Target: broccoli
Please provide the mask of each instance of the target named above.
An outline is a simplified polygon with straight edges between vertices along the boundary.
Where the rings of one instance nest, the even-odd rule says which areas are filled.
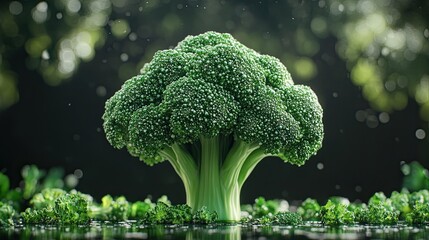
[[[74,191],[68,193],[60,189],[44,189],[41,193],[34,195],[30,202],[31,208],[27,208],[21,215],[25,223],[38,224],[58,224],[63,225],[88,223],[90,220],[88,213],[89,198],[87,195]]]
[[[249,213],[251,214],[253,218],[260,218],[267,215],[273,215],[277,213],[280,205],[280,201],[278,200],[267,200],[266,201],[264,197],[259,197],[255,199],[255,203],[249,209]]]
[[[179,43],[175,48],[156,52],[152,60],[143,67],[141,74],[126,81],[120,90],[106,102],[103,127],[108,141],[116,148],[126,148],[131,155],[139,158],[150,166],[168,160],[183,182],[186,194],[186,203],[194,209],[199,209],[205,206],[210,210],[216,210],[220,220],[229,220],[236,221],[240,219],[240,192],[244,183],[257,164],[263,159],[269,156],[278,156],[286,162],[300,166],[320,149],[323,137],[322,109],[314,92],[307,86],[295,85],[285,67],[277,58],[260,54],[244,46],[230,35],[213,32],[209,32],[196,36],[189,36]]]
[[[329,201],[323,206],[322,206],[320,211],[321,219],[322,223],[326,225],[335,226],[348,224],[352,224],[354,222],[355,218],[354,213],[348,209],[348,205],[345,204],[341,202],[336,202],[331,200],[327,200]]]
[[[406,215],[411,211],[411,207],[409,203],[409,194],[405,192],[399,192],[395,191],[391,193],[390,199],[394,208],[398,211],[399,211],[400,214],[399,218],[402,220],[404,220]]]
[[[310,198],[308,198],[298,207],[297,212],[305,221],[317,221],[321,220],[320,217],[320,208],[321,208],[317,200]]]
[[[16,214],[16,213],[13,207],[10,205],[6,203],[4,203],[0,201],[0,227],[10,226],[14,225],[14,223],[13,219]]]
[[[397,193],[392,193],[392,199],[388,198],[381,192],[377,192],[370,198],[368,202],[368,207],[364,204],[354,207],[353,211],[355,215],[355,220],[361,224],[382,225],[388,225],[397,224],[401,210],[398,209],[404,209],[405,204],[403,196],[397,195]]]
[[[422,166],[419,162],[412,162],[408,164],[404,164],[401,168],[401,172],[402,171],[404,175],[402,187],[412,192],[417,191],[424,189],[429,189],[429,171]]]
[[[299,225],[303,223],[303,220],[300,214],[292,212],[280,212],[276,214],[275,214],[273,218],[274,218],[273,222],[276,224],[284,225],[295,226]]]
[[[429,223],[429,202],[423,202],[425,203],[419,202],[417,202],[413,207],[412,211],[406,215],[405,219],[408,224],[425,224]]]

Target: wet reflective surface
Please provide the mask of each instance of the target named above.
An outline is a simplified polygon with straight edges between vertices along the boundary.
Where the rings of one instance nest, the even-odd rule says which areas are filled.
[[[378,226],[346,226],[335,228],[330,228],[322,226],[318,223],[308,223],[299,227],[277,226],[263,226],[229,225],[187,226],[152,226],[142,225],[132,221],[128,221],[114,224],[106,222],[93,222],[89,225],[81,226],[61,226],[63,227],[34,225],[35,226],[16,226],[12,228],[4,229],[0,229],[0,239],[226,239],[231,239],[235,240],[244,239],[332,239],[429,239],[429,225],[412,227],[403,225],[387,226],[382,227]]]

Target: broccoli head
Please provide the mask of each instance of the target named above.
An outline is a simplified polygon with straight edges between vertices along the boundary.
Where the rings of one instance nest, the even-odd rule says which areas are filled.
[[[240,220],[240,208],[239,197],[241,188],[251,172],[260,161],[268,156],[276,156],[289,163],[301,166],[321,148],[323,136],[322,109],[314,92],[307,86],[295,85],[285,66],[276,57],[260,54],[238,42],[229,34],[207,32],[197,36],[188,36],[173,49],[158,51],[150,62],[143,67],[141,74],[126,81],[120,90],[113,95],[106,103],[103,117],[106,136],[111,145],[117,148],[126,148],[132,156],[136,156],[149,165],[169,161],[184,183],[187,197],[187,204],[194,209],[201,209],[204,205],[210,210],[216,210],[220,220]]]

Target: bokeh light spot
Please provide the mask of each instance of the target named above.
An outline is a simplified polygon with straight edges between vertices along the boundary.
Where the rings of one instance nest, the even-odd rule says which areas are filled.
[[[9,5],[9,12],[13,15],[19,15],[23,10],[23,6],[20,2],[16,1],[12,1]]]
[[[417,129],[415,133],[416,138],[420,140],[423,140],[426,136],[426,132],[422,129]]]

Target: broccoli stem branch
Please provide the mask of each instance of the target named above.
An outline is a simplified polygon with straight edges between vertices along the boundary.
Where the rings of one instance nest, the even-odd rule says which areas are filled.
[[[187,204],[195,210],[202,208],[204,206],[211,210],[216,210],[220,220],[227,220],[238,221],[240,218],[240,193],[244,182],[256,166],[267,154],[256,144],[249,144],[237,138],[226,154],[222,152],[225,151],[225,137],[217,136],[211,138],[202,136],[200,139],[201,152],[200,156],[192,156],[184,146],[174,144],[160,152],[161,156],[167,159],[171,164],[184,183],[187,199]],[[199,158],[199,161],[194,161]],[[225,159],[222,158],[226,155]]]
[[[220,187],[220,178],[219,171],[221,162],[219,148],[220,150],[220,143],[219,138],[218,136],[211,138],[200,137],[201,149],[201,158],[199,176],[200,178],[199,191],[198,208],[205,206],[211,209],[215,209],[219,211],[218,214],[226,209],[223,203],[222,198],[224,194]]]
[[[261,160],[268,156],[270,156],[270,154],[265,153],[263,149],[257,149],[254,151],[249,155],[248,156],[244,162],[240,171],[238,179],[238,183],[240,187],[241,188],[248,177],[257,165]]]
[[[199,181],[197,167],[192,157],[187,150],[176,144],[174,144],[170,147],[165,148],[161,153],[160,151],[160,155],[168,160],[171,164],[181,179],[184,185],[187,199],[186,201],[189,206],[193,206],[196,204],[198,197],[197,190]]]

